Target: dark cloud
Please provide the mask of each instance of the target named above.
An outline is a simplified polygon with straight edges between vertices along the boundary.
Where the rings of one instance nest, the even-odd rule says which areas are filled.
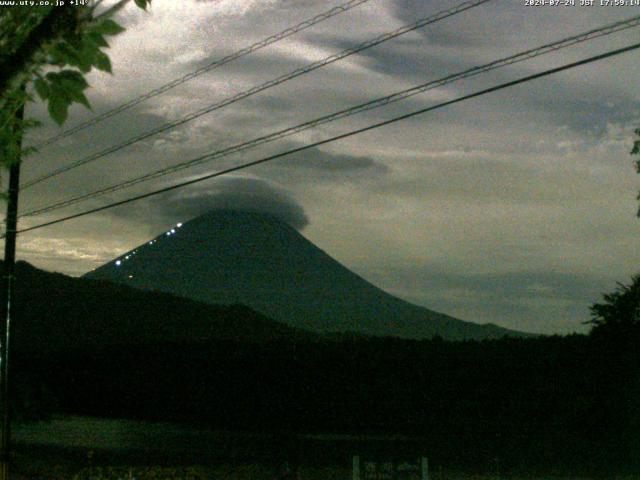
[[[368,175],[383,174],[389,172],[389,168],[370,157],[362,156],[355,156],[343,154],[333,154],[325,152],[317,148],[313,148],[293,157],[296,160],[295,167],[313,170],[318,170],[323,174],[329,174],[343,172],[348,172],[365,173]]]
[[[36,156],[37,159],[40,155],[48,157],[59,155],[64,155],[67,162],[82,155],[96,152],[164,124],[168,119],[158,114],[145,111],[143,106],[138,106],[119,114],[100,123],[98,128],[90,128],[82,130],[64,139],[49,146]],[[47,128],[41,128],[30,131],[26,140],[27,144],[36,144],[69,128],[91,119],[94,115],[108,111],[120,105],[119,103],[105,102],[100,97],[92,101],[92,112],[78,105],[72,106],[72,113],[76,114],[73,121],[65,124],[64,128],[45,123]],[[46,114],[43,109],[41,103],[36,105],[29,105],[29,116],[42,120],[46,118]]]
[[[284,178],[290,181],[295,180],[323,181],[327,182],[338,181],[356,182],[384,176],[391,171],[389,167],[368,156],[356,156],[344,154],[335,154],[316,148],[312,148],[269,165],[260,170],[262,174],[276,178]],[[291,149],[300,146],[300,144],[288,144],[286,149]]]
[[[276,4],[277,8],[281,8],[287,10],[294,8],[305,9],[311,6],[315,6],[317,8],[318,4],[317,0],[280,0]]]
[[[523,271],[517,272],[465,275],[446,275],[442,282],[452,288],[464,288],[478,293],[484,296],[489,295],[495,299],[508,298],[513,300],[518,299],[527,299],[533,296],[539,298],[563,299],[578,302],[582,304],[597,300],[601,294],[610,284],[612,280],[598,277],[581,275],[573,275],[565,273]]]
[[[478,274],[452,274],[432,265],[407,265],[403,268],[391,267],[383,272],[373,273],[368,276],[376,283],[378,275],[383,276],[387,289],[411,301],[469,320],[479,322],[495,322],[512,328],[544,333],[585,331],[589,328],[583,323],[590,319],[589,306],[601,300],[603,294],[615,287],[615,279],[603,276],[550,272],[530,271]],[[389,284],[389,278],[412,279],[405,285],[416,285],[415,290],[407,290],[406,286]]]
[[[428,168],[428,175],[418,177],[406,176],[379,185],[379,192],[404,197],[424,197],[428,195],[433,197],[453,199],[463,199],[471,203],[481,203],[509,205],[538,205],[542,206],[575,205],[584,204],[595,195],[608,200],[614,181],[604,176],[596,176],[585,166],[554,165],[545,167],[531,163],[495,160],[483,154],[466,158],[464,152],[455,152],[450,156],[415,159]]]
[[[481,29],[470,28],[470,24],[477,23],[488,24],[497,11],[490,5],[483,5],[417,30],[422,37],[427,39],[430,46],[463,47],[477,46],[490,43],[494,40],[494,35],[488,35]],[[423,0],[396,0],[393,5],[394,14],[402,23],[410,24],[421,18],[428,16],[452,7],[452,2],[433,1],[427,2]],[[507,15],[506,9],[502,9],[502,15]]]
[[[157,197],[135,209],[118,209],[115,215],[152,224],[160,228],[165,228],[167,224],[191,219],[212,210],[231,210],[248,211],[268,214],[276,217],[298,230],[302,230],[309,222],[308,218],[302,206],[287,192],[263,180],[252,178],[230,178],[218,180],[214,185],[199,186],[185,191],[174,192]]]
[[[474,101],[439,110],[436,118],[430,114],[430,121],[445,123],[456,122],[465,126],[477,126],[479,116],[494,119],[515,115],[516,121],[523,122],[540,119],[539,125],[556,127],[565,125],[595,141],[600,140],[609,122],[630,122],[637,118],[639,103],[631,89],[625,88],[629,81],[625,78],[615,83],[604,78],[588,82],[568,82],[570,72],[527,83],[526,87],[516,86]],[[469,55],[453,55],[439,49],[404,48],[400,45],[389,45],[384,48],[366,50],[358,55],[367,58],[369,69],[383,74],[408,80],[417,85],[469,70],[500,58],[504,58],[522,51],[515,46],[485,57]],[[581,54],[567,50],[567,57],[560,54],[548,54],[542,57],[548,61],[547,65],[526,61],[497,69],[488,74],[481,74],[468,81],[456,81],[444,87],[460,96],[533,74],[549,68],[587,57],[594,52],[585,52]],[[418,96],[401,103],[407,110],[424,106],[423,96]],[[596,82],[598,95],[594,95],[594,82]],[[402,54],[410,51],[411,55]]]
[[[271,76],[277,76],[293,70],[307,63],[294,57],[288,56],[280,52],[267,50],[259,54],[237,62],[232,62],[225,65],[224,74],[232,78],[238,79],[244,82],[248,85],[252,79],[262,79],[263,82],[269,80]],[[221,54],[216,52],[209,57],[190,61],[185,63],[185,67],[189,70],[197,70],[205,67],[224,56],[229,55],[238,51],[235,49],[230,49]]]
[[[532,39],[540,39],[541,43],[560,36],[569,35],[624,17],[627,13],[622,9],[573,7],[551,10],[525,7],[524,2],[493,2],[475,7],[419,30],[419,34],[428,40],[430,45],[452,47],[487,47],[493,49],[504,46],[511,46],[515,48]],[[441,0],[395,0],[392,5],[393,15],[402,22],[409,24],[414,22],[418,19],[453,7],[454,3]]]
[[[425,79],[425,74],[435,78],[476,66],[478,62],[471,59],[466,61],[459,55],[449,55],[437,49],[426,49],[423,42],[414,38],[400,37],[390,42],[385,43],[379,46],[363,50],[357,54],[358,57],[367,61],[367,68],[371,71],[407,80],[412,78]],[[357,47],[361,41],[333,37],[327,34],[319,33],[308,36],[315,42],[322,45],[329,44],[336,52]]]

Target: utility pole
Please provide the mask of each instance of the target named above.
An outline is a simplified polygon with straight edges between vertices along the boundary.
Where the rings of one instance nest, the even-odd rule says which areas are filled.
[[[14,287],[17,220],[19,185],[20,163],[20,153],[17,159],[11,159],[9,170],[9,182],[7,204],[3,274],[3,279],[0,309],[2,321],[0,332],[0,401],[1,417],[0,440],[0,480],[9,480],[10,433],[9,370],[9,357],[13,292]],[[22,121],[24,113],[24,104],[16,113],[16,124]],[[16,140],[17,146],[21,149],[22,139],[21,133]],[[19,132],[18,125],[14,131]]]

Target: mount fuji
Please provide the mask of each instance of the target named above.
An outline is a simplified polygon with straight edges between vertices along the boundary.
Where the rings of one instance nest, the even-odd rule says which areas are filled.
[[[438,335],[445,339],[454,340],[499,338],[505,335],[524,336],[528,334],[502,328],[492,324],[478,324],[461,320],[407,302],[385,292],[343,266],[309,241],[288,224],[271,215],[247,211],[215,210],[176,226],[119,257],[84,275],[85,278],[105,280],[147,290],[157,290],[212,304],[243,304],[277,321],[299,328],[325,333],[348,332],[369,335],[424,339]]]

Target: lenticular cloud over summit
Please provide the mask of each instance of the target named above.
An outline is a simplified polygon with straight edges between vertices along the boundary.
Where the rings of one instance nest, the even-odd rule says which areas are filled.
[[[303,230],[308,225],[309,220],[303,208],[289,192],[270,182],[255,178],[238,177],[221,179],[212,184],[192,188],[186,191],[174,192],[167,194],[163,198],[150,200],[142,210],[121,212],[125,215],[136,215],[144,211],[144,220],[162,229],[168,224],[182,222],[200,216],[207,212],[219,210],[235,210],[265,214],[274,217],[299,231]]]

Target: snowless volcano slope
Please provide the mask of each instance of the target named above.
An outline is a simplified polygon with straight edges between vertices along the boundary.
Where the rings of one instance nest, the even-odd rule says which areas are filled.
[[[363,334],[421,339],[438,335],[451,340],[496,338],[505,335],[522,336],[526,334],[501,328],[491,324],[482,325],[464,321],[411,304],[381,290],[346,268],[310,242],[290,226],[274,217],[259,213],[222,210],[214,210],[170,230],[89,273],[85,277],[125,284],[142,289],[162,291],[213,304],[244,304],[275,320],[300,328],[323,332],[355,332]]]

